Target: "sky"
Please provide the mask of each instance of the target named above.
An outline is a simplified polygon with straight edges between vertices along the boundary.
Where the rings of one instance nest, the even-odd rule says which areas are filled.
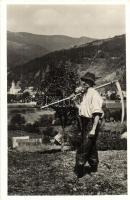
[[[105,38],[112,37],[116,35],[120,35],[125,33],[125,7],[122,5],[29,5],[8,5],[7,16],[7,27],[9,31],[18,32],[27,32],[36,34],[47,35],[67,35],[73,37],[80,37],[85,36],[93,38]]]

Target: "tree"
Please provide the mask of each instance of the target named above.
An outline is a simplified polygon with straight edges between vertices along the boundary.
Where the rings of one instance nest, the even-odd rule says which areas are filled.
[[[29,101],[30,95],[31,94],[27,91],[23,93],[22,98],[23,103],[24,102]]]
[[[71,94],[74,90],[79,79],[77,72],[77,68],[75,64],[74,64],[69,61],[60,61],[57,63],[57,67],[52,67],[50,71],[46,76],[44,84],[44,86],[46,86],[47,92],[45,93],[50,94],[55,88],[56,92],[58,90],[62,91],[63,95],[67,96]],[[45,87],[43,88],[45,89]]]

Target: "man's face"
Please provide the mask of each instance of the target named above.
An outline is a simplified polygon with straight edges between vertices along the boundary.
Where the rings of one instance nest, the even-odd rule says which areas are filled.
[[[81,86],[84,87],[89,88],[90,86],[89,82],[87,81],[81,81]]]

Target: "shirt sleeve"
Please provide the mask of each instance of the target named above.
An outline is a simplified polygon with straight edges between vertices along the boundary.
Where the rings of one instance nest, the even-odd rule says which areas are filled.
[[[92,114],[97,113],[101,114],[102,118],[104,114],[104,113],[102,109],[103,105],[103,100],[99,93],[96,91],[94,91],[94,93],[92,97]]]

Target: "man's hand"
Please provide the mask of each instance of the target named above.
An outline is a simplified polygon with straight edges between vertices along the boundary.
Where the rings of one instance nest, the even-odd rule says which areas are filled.
[[[75,98],[75,94],[74,93],[70,95],[70,97],[73,101],[73,98]]]
[[[90,131],[88,136],[90,137],[94,137],[96,132],[97,124],[98,126],[99,120],[100,118],[98,114],[97,113],[94,117],[93,127],[92,127],[91,131]]]
[[[89,136],[90,137],[94,137],[95,135],[95,130],[93,128],[89,133],[88,137]]]

